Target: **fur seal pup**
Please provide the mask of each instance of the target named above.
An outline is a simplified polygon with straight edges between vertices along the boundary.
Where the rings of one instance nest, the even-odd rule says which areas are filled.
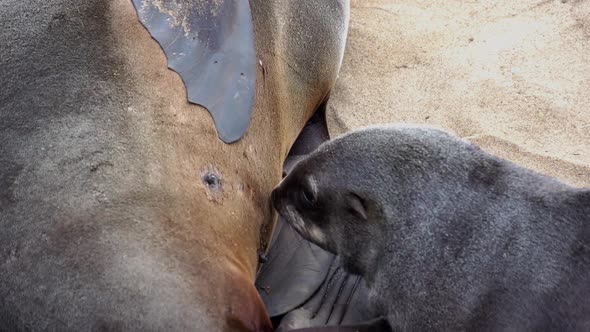
[[[578,189],[486,153],[474,145],[438,129],[416,126],[381,126],[355,131],[325,143],[298,164],[271,194],[274,207],[303,237],[340,256],[345,270],[363,276],[367,281],[371,300],[386,316],[393,329],[406,331],[443,330],[581,331],[590,329],[590,189]]]

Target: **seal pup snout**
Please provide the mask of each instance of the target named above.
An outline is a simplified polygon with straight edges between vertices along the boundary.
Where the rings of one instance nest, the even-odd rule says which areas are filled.
[[[334,222],[326,217],[328,209],[332,209],[334,204],[339,204],[335,198],[330,196],[327,189],[322,187],[322,182],[317,180],[317,178],[323,176],[319,173],[314,173],[306,172],[308,161],[314,161],[307,158],[297,164],[294,168],[271,193],[271,197],[272,205],[283,219],[296,231],[303,237],[311,242],[328,251],[335,253],[336,250],[331,242],[327,241],[330,230],[330,225]]]

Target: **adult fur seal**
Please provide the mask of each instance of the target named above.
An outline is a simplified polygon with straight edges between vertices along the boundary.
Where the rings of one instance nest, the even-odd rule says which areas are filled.
[[[367,128],[347,134],[324,144],[307,158],[300,162],[272,193],[274,207],[301,235],[322,247],[340,255],[345,269],[365,277],[369,287],[372,301],[383,311],[394,330],[511,330],[518,331],[541,330],[577,331],[590,330],[590,189],[578,189],[493,156],[473,145],[440,130],[415,126],[386,126]]]
[[[222,9],[248,0],[142,0],[143,6],[134,6],[138,1],[106,0],[8,0],[0,4],[0,331],[272,331],[272,324],[254,284],[258,263],[258,250],[263,250],[271,232],[273,216],[268,197],[282,174],[282,163],[301,129],[333,88],[343,55],[349,16],[349,0],[329,1],[249,0],[256,55],[256,91],[247,133],[232,145],[220,141],[214,120],[205,108],[188,102],[187,86],[211,91],[214,80],[232,77],[213,75],[206,86],[185,84],[180,74],[169,69],[165,51],[179,45],[170,55],[195,60],[194,67],[184,74],[211,73],[211,67],[202,64],[201,52],[191,53],[193,44],[177,44],[182,37],[212,36],[212,29],[222,30],[206,43],[209,50],[225,49],[220,42],[234,52],[237,45],[227,40],[235,20],[222,18],[224,11],[203,11],[215,4]],[[161,32],[170,26],[183,28],[173,44],[159,45],[139,19],[155,10],[172,18],[164,26],[148,25]],[[228,52],[218,52],[209,64],[227,71]],[[227,97],[232,88],[212,91],[210,96]],[[246,70],[244,80],[253,78]]]

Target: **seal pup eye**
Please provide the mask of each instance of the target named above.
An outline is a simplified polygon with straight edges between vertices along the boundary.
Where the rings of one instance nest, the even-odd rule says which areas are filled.
[[[301,194],[303,201],[309,204],[313,204],[314,203],[316,198],[315,195],[310,188],[306,187],[303,187],[301,191]]]
[[[313,176],[309,176],[300,184],[300,199],[302,203],[308,207],[311,207],[316,204],[317,200],[317,194],[318,190],[317,185]]]

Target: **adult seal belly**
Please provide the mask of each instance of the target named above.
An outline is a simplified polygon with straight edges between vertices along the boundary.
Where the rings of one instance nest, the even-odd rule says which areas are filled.
[[[205,108],[188,101],[185,84],[177,73],[168,69],[166,54],[142,24],[131,0],[91,0],[82,2],[71,0],[33,0],[0,7],[0,143],[0,330],[151,330],[262,331],[271,329],[268,316],[253,283],[259,255],[270,235],[272,213],[267,199],[272,188],[281,179],[282,163],[300,130],[332,89],[341,63],[347,27],[348,1],[250,1],[257,61],[253,111],[246,135],[230,146],[220,139],[213,120]],[[181,1],[158,1],[162,5],[205,3]]]

